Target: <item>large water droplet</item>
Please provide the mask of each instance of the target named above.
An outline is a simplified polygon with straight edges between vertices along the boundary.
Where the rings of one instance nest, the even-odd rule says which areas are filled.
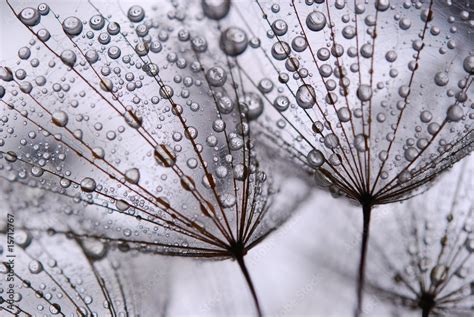
[[[86,177],[80,182],[81,190],[88,193],[93,192],[96,188],[96,184],[95,180],[89,177]]]
[[[64,127],[67,125],[68,121],[68,114],[63,111],[55,111],[52,115],[52,121],[56,126],[60,127]]]
[[[34,26],[40,23],[41,17],[41,16],[37,9],[29,7],[27,7],[22,10],[18,15],[18,17],[22,23],[30,27]]]
[[[76,17],[71,16],[65,19],[62,24],[63,29],[66,34],[70,36],[76,36],[80,34],[82,32],[83,28],[82,22]]]
[[[319,31],[323,29],[326,25],[326,17],[322,12],[318,11],[313,11],[307,16],[306,20],[306,24],[309,29],[313,31]]]
[[[201,3],[203,11],[206,17],[207,17],[214,20],[219,20],[225,17],[228,13],[230,9],[231,0],[202,0]]]
[[[454,104],[449,107],[447,111],[447,119],[450,121],[455,122],[459,121],[463,118],[464,114],[464,112],[461,106],[456,104]]]
[[[135,6],[130,7],[127,14],[128,19],[132,22],[140,22],[144,19],[145,15],[145,12],[143,8],[137,5],[133,5]]]
[[[159,164],[164,166],[167,167],[172,167],[176,162],[176,156],[173,151],[168,145],[164,144],[160,144],[156,146],[154,154],[155,158]]]
[[[325,160],[324,156],[322,152],[316,149],[312,149],[307,155],[307,161],[311,167],[317,168],[323,165],[325,161]]]
[[[316,102],[316,96],[314,88],[310,85],[306,84],[305,85],[301,85],[298,89],[296,95],[296,99],[297,103],[301,108],[306,109],[312,108]]]
[[[229,27],[221,34],[220,41],[220,46],[224,53],[230,56],[237,56],[243,53],[246,49],[248,45],[248,39],[247,35],[244,30],[237,27]]]

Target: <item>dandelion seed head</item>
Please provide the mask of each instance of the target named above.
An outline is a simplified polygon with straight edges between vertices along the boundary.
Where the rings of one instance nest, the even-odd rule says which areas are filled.
[[[29,45],[19,48],[17,64],[0,69],[2,104],[5,114],[2,124],[0,156],[2,182],[14,182],[40,192],[42,203],[36,211],[54,215],[54,219],[31,217],[28,228],[51,229],[52,234],[93,234],[104,239],[96,246],[90,244],[91,257],[103,258],[109,248],[164,254],[221,258],[234,256],[235,244],[242,244],[246,252],[286,219],[300,201],[286,201],[278,197],[288,195],[305,196],[298,178],[289,176],[285,183],[271,173],[272,168],[260,162],[259,158],[269,154],[255,148],[248,122],[258,119],[264,113],[263,100],[258,89],[243,82],[233,59],[247,51],[251,40],[242,28],[230,27],[222,31],[216,41],[210,42],[197,26],[205,22],[201,13],[185,12],[184,7],[167,4],[167,10],[134,5],[121,13],[105,5],[103,9],[91,3],[72,14],[54,6],[23,10],[14,6],[13,10],[24,13],[18,17],[32,35]],[[198,10],[212,20],[221,20],[228,14],[230,1],[220,3],[203,1]],[[271,90],[266,83],[262,83],[263,91]],[[282,108],[289,101],[281,100]],[[26,209],[35,210],[32,203]],[[20,202],[12,199],[12,206]],[[54,206],[50,211],[45,204]]]
[[[387,222],[383,229],[383,236],[376,229],[371,256],[371,261],[368,266],[368,292],[373,292],[385,303],[391,305],[391,311],[422,311],[434,314],[463,315],[472,309],[474,294],[472,290],[473,281],[472,262],[472,204],[468,196],[472,189],[472,182],[469,177],[472,170],[468,165],[463,164],[463,169],[458,170],[457,177],[443,179],[439,185],[422,200],[416,199],[411,202],[405,203],[395,213],[393,221]],[[396,238],[397,243],[384,243],[388,236],[392,239]]]
[[[269,1],[257,1],[250,11],[238,3],[222,21],[224,27],[244,26],[249,38],[258,38],[259,45],[244,52],[236,58],[246,80],[258,87],[264,101],[264,110],[260,118],[264,134],[272,144],[277,144],[294,162],[332,182],[332,192],[360,201],[364,197],[370,197],[373,204],[382,204],[405,199],[418,192],[439,174],[472,151],[472,51],[469,35],[472,31],[468,5],[462,1],[456,4],[433,1],[422,3],[380,1],[335,3],[294,1],[274,7]],[[325,159],[322,166],[311,165],[306,158],[317,149]],[[280,106],[281,94],[288,98],[290,106]],[[261,89],[262,82],[273,89]],[[255,60],[262,61],[257,67]]]

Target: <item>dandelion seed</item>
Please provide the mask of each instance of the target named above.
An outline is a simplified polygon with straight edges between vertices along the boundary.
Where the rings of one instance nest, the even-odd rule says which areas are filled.
[[[2,262],[0,272],[2,279],[2,290],[0,298],[0,311],[14,315],[26,315],[45,314],[53,316],[65,316],[71,314],[79,316],[87,316],[97,314],[126,315],[135,308],[130,300],[126,298],[122,279],[118,273],[119,263],[107,260],[106,255],[107,251],[104,244],[97,241],[93,244],[88,241],[70,240],[63,236],[51,236],[25,231],[20,231],[16,227],[15,236],[27,237],[28,243],[16,243],[14,253],[14,266],[10,266],[8,261]],[[2,221],[2,232],[1,236],[2,245],[7,245],[7,224]],[[52,245],[61,247],[61,252],[53,248]],[[8,256],[10,252],[4,249],[3,253]]]
[[[409,205],[410,217],[401,216],[398,211],[393,226],[387,226],[384,231],[384,235],[389,235],[391,239],[397,239],[398,243],[381,244],[387,237],[374,236],[368,269],[367,292],[371,293],[394,306],[393,310],[400,312],[408,310],[421,312],[422,316],[441,315],[470,315],[474,301],[474,293],[472,287],[474,282],[473,267],[474,241],[472,237],[472,223],[473,215],[472,200],[469,196],[472,191],[472,169],[465,164],[454,184],[447,179],[442,183],[449,186],[439,186],[427,195],[423,201],[414,200],[403,205]],[[442,191],[443,195],[438,194]]]
[[[438,175],[470,153],[473,147],[472,106],[472,24],[469,18],[470,7],[467,1],[443,3],[435,1],[415,3],[376,0],[366,2],[294,1],[274,7],[267,1],[257,0],[249,10],[249,3],[236,3],[222,23],[225,28],[240,27],[259,43],[239,55],[236,63],[244,75],[244,79],[257,87],[260,80],[271,81],[275,87],[271,92],[261,95],[266,106],[258,125],[271,144],[276,145],[297,164],[315,176],[318,182],[336,196],[344,196],[362,205],[364,221],[363,240],[361,252],[357,315],[361,313],[365,262],[371,210],[376,206],[408,199],[430,185]],[[281,95],[286,95],[291,101],[287,111],[282,111],[275,101]],[[324,160],[324,164],[313,164],[311,157],[318,152],[318,162]]]
[[[124,251],[132,249],[159,254],[220,259],[231,258],[237,261],[249,286],[259,314],[260,310],[256,292],[244,262],[244,255],[284,221],[307,194],[304,184],[295,177],[288,176],[280,183],[282,171],[268,177],[269,167],[259,163],[258,156],[266,153],[255,148],[248,122],[258,118],[263,110],[263,100],[252,85],[244,85],[242,72],[236,67],[235,57],[252,45],[242,29],[228,29],[220,42],[211,43],[197,31],[202,19],[187,13],[183,7],[166,4],[159,11],[132,5],[125,17],[113,10],[106,15],[92,1],[75,15],[57,13],[54,7],[42,8],[41,25],[50,25],[47,38],[41,38],[35,21],[24,23],[34,37],[29,46],[31,54],[13,67],[1,66],[0,74],[5,92],[0,101],[5,115],[1,136],[4,143],[0,149],[0,172],[4,179],[39,189],[44,195],[72,199],[74,206],[55,214],[55,220],[32,216],[24,217],[25,227],[44,230],[51,227],[54,233],[68,234],[80,240],[92,237]],[[227,16],[228,1],[220,5],[205,1],[198,10],[215,21]],[[40,12],[36,7],[16,8],[11,4],[13,13],[24,12]],[[31,90],[20,89],[27,82],[33,85]],[[38,167],[42,167],[42,173],[33,173]]]

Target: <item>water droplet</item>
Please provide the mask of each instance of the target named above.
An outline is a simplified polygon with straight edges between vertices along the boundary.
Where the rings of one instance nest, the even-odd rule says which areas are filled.
[[[279,36],[283,36],[287,32],[288,28],[287,24],[284,20],[280,19],[276,19],[272,24],[272,30],[274,33],[275,34]]]
[[[168,145],[164,144],[160,144],[156,146],[154,153],[155,158],[159,164],[160,164],[166,167],[172,167],[176,162],[176,156],[173,151]]]
[[[327,148],[330,149],[336,148],[339,144],[339,140],[337,136],[335,134],[331,133],[324,137],[324,143]]]
[[[375,8],[380,11],[386,11],[390,6],[390,1],[388,0],[376,0],[375,4]]]
[[[18,50],[18,55],[20,59],[27,60],[31,55],[31,50],[27,47],[23,47]]]
[[[18,230],[20,231],[15,232],[15,240],[16,244],[25,249],[26,248],[30,245],[32,241],[32,237],[31,233],[28,232],[23,230]]]
[[[319,31],[323,29],[326,25],[326,18],[324,14],[322,12],[318,11],[313,11],[307,16],[306,20],[306,24],[309,29],[313,31]]]
[[[307,155],[307,161],[311,167],[318,168],[324,164],[325,160],[324,156],[322,152],[316,149],[312,149]]]
[[[118,200],[116,200],[115,205],[117,209],[117,210],[122,212],[128,210],[130,207],[129,203],[127,201],[120,199]]]
[[[126,181],[132,184],[138,184],[140,178],[140,174],[139,169],[135,168],[129,168],[125,173],[125,177]]]
[[[432,268],[430,276],[431,280],[431,282],[435,285],[437,285],[445,281],[448,276],[448,267],[442,264],[439,264]]]
[[[42,15],[47,15],[50,11],[50,10],[49,6],[45,3],[42,3],[38,5],[38,12]]]
[[[0,66],[0,79],[2,79],[4,81],[8,82],[13,80],[13,74],[10,68],[2,66]]]
[[[66,34],[70,36],[76,36],[80,34],[82,32],[83,28],[82,22],[76,17],[71,16],[65,19],[62,24],[63,29]]]
[[[301,85],[298,89],[296,95],[296,99],[297,103],[301,108],[306,109],[312,108],[316,102],[316,96],[314,88],[310,85],[306,84],[305,85]]]
[[[253,92],[250,92],[246,93],[243,101],[244,107],[244,111],[246,114],[248,120],[254,120],[256,119],[263,113],[264,109],[263,101],[259,94]]]
[[[420,114],[420,119],[423,123],[427,123],[431,121],[432,119],[432,115],[430,111],[422,111]]]
[[[439,72],[435,74],[434,80],[436,84],[436,85],[440,86],[444,86],[448,84],[449,80],[449,78],[448,73],[444,72]]]
[[[350,121],[351,117],[351,113],[348,107],[343,107],[339,109],[338,109],[337,113],[338,119],[342,122],[346,122]]]
[[[114,22],[110,22],[107,26],[107,32],[111,35],[117,35],[120,31],[120,25],[118,23]]]
[[[225,17],[228,13],[230,9],[231,1],[229,0],[202,0],[201,3],[204,14],[207,17],[214,20],[219,20]]]
[[[85,254],[89,257],[94,260],[99,260],[103,258],[104,258],[107,253],[108,247],[107,249],[107,244],[102,242],[98,240],[83,240],[82,244]]]
[[[28,7],[26,8],[25,8],[19,13],[18,17],[22,23],[30,27],[34,26],[40,23],[41,17],[41,16],[37,9],[31,8],[32,7]]]
[[[184,189],[188,191],[194,191],[195,189],[195,184],[192,178],[186,175],[182,175],[180,179],[181,179],[181,185],[183,188]]]
[[[409,162],[411,162],[416,158],[418,154],[418,150],[415,148],[413,147],[409,147],[405,150],[404,155],[405,159]]]
[[[60,313],[61,313],[61,306],[59,304],[55,303],[54,303],[49,306],[49,310],[51,314],[56,315]]]
[[[39,29],[37,33],[38,39],[43,42],[47,42],[50,38],[51,37],[50,32],[46,29]]]
[[[68,121],[68,114],[63,111],[55,111],[52,115],[52,121],[56,126],[60,127],[64,127],[67,125]]]
[[[449,121],[456,122],[460,121],[463,117],[464,116],[464,112],[461,106],[456,104],[454,104],[449,107],[447,111],[447,118]]]
[[[128,111],[124,113],[124,118],[127,124],[131,127],[135,129],[137,129],[141,127],[143,120],[142,116],[136,111],[133,112],[129,110]]]
[[[95,15],[90,18],[89,23],[90,27],[94,30],[100,30],[104,27],[105,23],[105,19],[100,15]]]
[[[276,97],[273,103],[274,108],[281,112],[285,111],[289,107],[290,103],[289,99],[285,96],[281,95],[281,96]]]
[[[227,96],[223,96],[219,98],[217,104],[219,110],[221,114],[231,114],[234,108],[234,103],[232,99]]]
[[[237,56],[243,53],[246,49],[248,45],[248,39],[247,35],[244,30],[237,27],[229,27],[221,34],[220,41],[220,46],[224,53],[230,56]]]
[[[60,57],[63,63],[68,66],[72,68],[74,65],[76,61],[76,54],[71,50],[65,50],[61,53]]]
[[[466,72],[472,75],[474,74],[474,56],[472,55],[470,55],[465,58],[463,62],[463,67]]]
[[[89,177],[85,177],[80,183],[81,190],[88,193],[93,192],[96,188],[96,184],[95,180]]]
[[[133,6],[129,8],[127,15],[128,19],[132,22],[140,22],[144,19],[145,15],[145,12],[143,8],[137,5],[133,5]]]
[[[206,77],[209,82],[210,86],[220,87],[224,85],[227,79],[227,75],[225,71],[222,67],[218,66],[217,66],[210,68],[206,73]]]
[[[472,239],[466,239],[465,246],[468,252],[470,253],[474,253],[474,238],[470,238]]]
[[[307,48],[308,44],[306,40],[303,36],[296,36],[292,41],[292,47],[294,51],[298,52],[302,52]]]
[[[43,269],[42,263],[36,260],[32,260],[29,264],[28,266],[29,270],[32,274],[36,274],[40,273]]]
[[[279,41],[274,44],[271,51],[273,58],[275,58],[277,60],[283,60],[287,58],[291,52],[291,48],[290,48],[289,44],[283,41]]]
[[[359,134],[355,136],[354,141],[354,146],[358,152],[365,152],[367,149],[368,148],[367,143],[367,137],[363,134]]]

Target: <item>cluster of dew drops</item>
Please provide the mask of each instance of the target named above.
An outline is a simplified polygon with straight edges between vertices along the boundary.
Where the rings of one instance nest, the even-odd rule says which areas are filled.
[[[88,22],[92,31],[83,32],[83,23],[78,17],[70,16],[62,21],[62,31],[71,38],[81,36],[93,41],[95,35],[93,31],[99,32],[96,40],[104,46],[112,42],[112,37],[122,33],[120,24],[113,22],[106,23],[106,19],[100,14],[91,17]],[[140,58],[150,52],[159,54],[163,49],[162,43],[168,40],[169,32],[160,31],[157,38],[151,38],[148,34],[149,29],[156,26],[150,21],[140,24],[145,19],[145,9],[134,4],[127,12],[127,19],[136,25],[135,32],[143,41],[135,46],[135,51]],[[107,76],[113,72],[117,74],[122,70],[103,66],[100,70],[101,76],[100,88],[106,92],[116,92],[124,87],[131,92],[142,87],[143,74],[138,75],[132,71],[125,73],[125,83],[122,79],[117,87]],[[221,34],[220,45],[224,53],[230,56],[236,56],[244,52],[249,44],[246,33],[237,27],[229,27]],[[133,61],[129,55],[123,55],[119,47],[112,45],[106,49],[107,57],[113,60],[121,59],[124,63],[142,70],[149,76],[153,77],[159,74],[159,66],[150,61],[144,63]],[[41,3],[37,8],[26,7],[17,15],[21,22],[28,27],[33,27],[39,24],[42,16],[51,14],[49,6]],[[245,109],[245,115],[248,120],[257,119],[263,111],[263,100],[256,92],[247,92],[241,102]],[[176,152],[183,150],[178,144],[172,148],[166,144],[158,144],[154,151],[154,157],[161,166],[171,167],[177,162]],[[205,72],[206,79],[211,87],[221,87],[229,80],[226,70],[219,66],[213,66]],[[67,156],[58,149],[56,158],[51,152],[53,145],[46,144],[44,159],[39,160],[38,166],[33,166],[31,172],[33,176],[41,177],[44,173],[40,166],[44,166],[50,160],[64,161]],[[229,96],[218,94],[217,106],[221,114],[231,114],[237,105]],[[127,110],[123,115],[126,123],[133,129],[139,129],[142,125],[143,118],[137,110]],[[79,60],[72,49],[64,49],[58,54],[63,64],[73,69]],[[51,121],[55,126],[65,128],[70,120],[68,113],[62,110],[58,110],[51,113]],[[24,69],[17,69],[14,75],[17,79],[22,81],[18,86],[24,94],[30,94],[33,89],[33,84],[25,80],[27,73]],[[84,177],[80,182],[80,189],[86,193],[92,193],[102,188],[93,177]],[[164,84],[159,90],[160,97],[154,96],[149,100],[156,105],[161,99],[171,99],[175,93],[172,87]],[[32,67],[37,68],[41,60],[32,57],[31,49],[25,46],[19,49],[18,55],[21,60],[29,60]],[[244,141],[238,134],[247,132],[230,133],[229,145],[230,151],[239,151],[244,145]],[[134,167],[124,171],[125,181],[131,184],[138,184],[140,179],[140,170]],[[87,63],[92,65],[100,59],[100,53],[93,45],[84,54]],[[241,162],[233,166],[233,174],[236,180],[246,179],[248,171]],[[198,36],[191,39],[192,48],[197,52],[204,52],[207,48],[206,40]],[[207,7],[203,5],[204,13],[209,16],[224,16],[228,10],[213,6]],[[183,78],[178,75],[173,80],[188,87],[194,84],[198,86],[203,83],[188,76]],[[187,66],[186,60],[178,58],[176,53],[171,52],[167,56],[167,61],[183,68]],[[229,194],[220,195],[222,205],[227,208],[235,205],[236,198]],[[39,41],[46,43],[51,37],[50,32],[44,28],[34,32]],[[216,119],[212,125],[213,131],[219,133],[224,131],[226,124],[222,119]],[[195,186],[191,178],[183,174],[181,181],[184,189],[193,190]],[[70,87],[68,83],[54,83],[51,88],[56,92],[62,91],[67,94]],[[228,168],[222,165],[215,170],[217,178],[226,178],[229,173]],[[124,211],[130,208],[129,203],[121,199],[116,199],[117,210]],[[103,159],[106,153],[102,147],[95,147],[92,152],[95,158]],[[207,146],[217,148],[218,138],[211,134],[206,139]],[[1,79],[8,82],[13,80],[13,73],[2,68]],[[198,132],[195,127],[187,127],[186,138],[195,138]],[[48,79],[40,75],[34,81],[39,88],[46,85]],[[115,131],[109,130],[106,134],[107,140],[111,141],[120,138]],[[198,165],[197,159],[192,157],[187,160],[187,166],[194,170]],[[7,161],[14,162],[18,159],[16,153],[8,152],[5,157]],[[195,102],[187,101],[191,111],[199,111],[200,105]],[[60,185],[67,189],[72,183],[66,178],[61,178]],[[183,137],[181,133],[175,131],[172,135],[174,141],[178,143]],[[180,40],[189,39],[189,33],[179,32]],[[82,131],[78,129],[73,132],[77,139],[82,139]],[[99,122],[93,125],[96,131],[103,130],[103,125]],[[172,112],[182,112],[182,106],[176,105]],[[193,62],[191,69],[199,72],[199,65]],[[0,85],[0,98],[5,95],[5,88]],[[78,106],[78,100],[72,100],[70,104],[73,108]],[[203,184],[209,188],[209,180],[203,176]],[[254,39],[249,42],[253,47],[257,47],[258,41]],[[259,172],[260,182],[265,180],[265,173]],[[56,65],[53,59],[47,66],[53,69]],[[119,126],[118,133],[125,132],[125,127]],[[142,100],[135,96],[133,102],[137,104]],[[29,132],[30,139],[35,137],[35,132]],[[42,93],[48,93],[48,88],[42,88]],[[37,41],[31,40],[30,45],[34,46]],[[71,172],[66,170],[65,175],[70,176]],[[22,171],[20,177],[27,177]],[[186,96],[184,89],[180,95]],[[81,61],[80,65],[85,66],[85,62]],[[24,146],[28,142],[21,140]],[[158,192],[164,189],[158,186]],[[233,160],[227,156],[225,160]],[[247,129],[244,125],[240,129]],[[70,80],[73,85],[74,78]],[[57,166],[58,171],[62,168]]]
[[[309,47],[303,35],[295,35],[290,44],[281,40],[275,42],[271,49],[271,56],[278,61],[285,61],[285,68],[297,79],[310,76],[309,70],[301,67],[298,59],[290,52],[301,53]],[[235,57],[243,53],[249,47],[258,48],[261,41],[257,38],[249,38],[246,32],[238,26],[230,26],[220,34],[220,45],[223,52],[229,56]],[[29,7],[22,10],[18,16],[22,23],[30,27],[37,25],[42,17],[50,12],[48,5],[40,4],[37,9]],[[257,119],[263,112],[263,99],[256,93],[250,92],[245,94],[246,115],[249,120]],[[302,84],[296,91],[296,104],[305,110],[314,107],[316,92],[310,84]],[[314,32],[321,32],[328,24],[328,19],[324,13],[316,9],[308,13],[305,20],[308,29]],[[226,69],[215,65],[207,71],[206,76],[211,85],[217,87],[223,86],[227,79]],[[83,30],[83,24],[79,18],[73,16],[65,19],[62,24],[64,32],[71,37],[80,35]],[[327,61],[331,56],[340,57],[344,54],[344,47],[338,43],[329,48],[323,46],[317,50],[316,57],[321,62]],[[405,159],[410,162],[417,156],[419,150],[427,146],[429,140],[422,138],[416,142],[412,141],[405,148]],[[171,166],[176,159],[171,149],[165,145],[158,145],[155,156],[166,166]],[[289,29],[286,20],[276,18],[267,34],[268,38],[285,35]],[[113,36],[121,33],[120,24],[112,22],[107,24],[107,32],[100,33],[97,39],[101,44],[108,44]],[[217,20],[227,14],[228,0],[223,5],[215,7],[203,4],[204,14]],[[421,110],[420,121],[428,125],[427,130],[432,135],[436,134],[440,127],[440,123],[432,122],[433,116],[429,110]],[[138,44],[135,49],[138,55],[143,56],[150,51],[156,53],[162,51],[162,43],[149,39],[149,45]],[[360,46],[360,53],[353,47],[348,48],[346,54],[350,57],[372,58],[372,44],[366,43]],[[465,118],[463,107],[456,102],[447,109],[447,121],[457,122]],[[308,162],[315,167],[319,167],[325,162],[324,155],[321,151],[314,149],[307,154]],[[126,15],[131,22],[141,22],[145,16],[145,10],[139,6],[132,6]],[[357,98],[362,102],[370,100],[373,94],[372,88],[368,85],[360,84],[357,90]],[[279,95],[274,99],[273,106],[280,112],[286,111],[291,103],[287,96]],[[73,67],[78,59],[72,50],[66,49],[59,56],[65,65]],[[224,113],[230,113],[235,105],[229,97],[223,95],[218,101],[218,107]],[[53,112],[52,120],[55,125],[62,127],[68,124],[68,115],[63,111]],[[275,85],[271,79],[265,78],[258,83],[258,90],[262,95],[270,93]],[[105,19],[99,15],[94,15],[88,23],[93,30],[100,31],[105,27]],[[349,121],[352,115],[349,107],[340,107],[337,112],[337,121],[344,123]],[[367,150],[366,135],[359,134],[354,137],[354,147],[359,151],[363,152]],[[441,87],[448,85],[449,77],[445,71],[436,72],[433,79],[436,85]],[[333,133],[324,136],[324,146],[329,149],[333,149],[339,145],[339,138]],[[327,102],[337,102],[337,95],[332,92],[338,84],[330,78],[326,83],[329,92],[326,98]],[[464,58],[463,69],[470,75],[474,74],[474,56],[469,55]],[[133,90],[140,87],[140,81],[135,81],[135,75],[130,72],[125,75],[128,90]],[[394,17],[402,31],[410,29],[412,20],[398,15]],[[140,117],[126,112],[125,117],[129,125],[135,128],[141,126]],[[322,76],[326,78],[339,71],[328,64],[323,64],[319,70]],[[341,32],[343,37],[349,40],[355,37],[356,31],[353,25],[346,25]],[[99,53],[94,49],[89,49],[84,56],[91,65],[99,60]],[[193,49],[197,51],[205,51],[207,47],[206,42],[198,37],[192,40]],[[117,59],[121,56],[120,47],[110,46],[107,51],[108,58]],[[83,188],[87,193],[95,190],[95,180],[88,178],[83,181]],[[152,77],[158,73],[158,65],[149,63],[142,67]],[[386,12],[390,7],[390,1],[378,0],[375,5],[377,10]],[[40,29],[37,33],[38,40],[45,42],[52,36],[47,29]],[[136,29],[137,35],[146,38],[150,25],[140,24]],[[170,86],[165,86],[159,91],[162,98],[171,98],[174,93]],[[18,52],[20,59],[29,59],[32,53],[28,47],[22,47]],[[396,50],[389,50],[385,55],[386,62],[392,63],[398,58]],[[441,55],[445,54],[447,49],[456,49],[456,44],[453,39],[449,39],[446,46],[439,49]],[[101,88],[107,91],[114,90],[112,81],[106,78],[101,81]],[[30,93],[33,87],[30,82],[23,81],[19,88],[25,93]],[[403,99],[410,94],[409,86],[400,86],[399,94]],[[279,83],[287,83],[290,75],[281,71],[278,76]],[[367,27],[373,27],[375,23],[374,16],[367,15],[364,21]],[[468,99],[467,93],[461,91],[456,96],[457,102],[462,103]],[[223,130],[224,123],[217,119],[212,128],[218,132]],[[26,78],[27,73],[23,68],[14,73],[19,80]],[[355,9],[357,14],[364,14],[365,4],[358,4]],[[385,113],[381,112],[375,116],[377,121],[382,123],[386,120]],[[428,31],[435,36],[440,35],[440,29],[434,25]],[[469,12],[461,10],[460,17],[461,21],[469,20]],[[412,45],[415,51],[423,47],[421,40],[415,40]],[[42,76],[38,76],[35,81],[38,86],[45,85],[46,79]],[[407,1],[402,5],[408,10],[412,5],[421,7],[421,3],[413,4]],[[280,5],[275,4],[270,8],[274,14],[280,12]],[[322,131],[324,124],[318,121],[315,124],[315,131]],[[421,18],[424,22],[428,17],[428,10],[421,10]],[[381,151],[378,156],[382,161],[387,159],[387,151]],[[352,63],[349,68],[353,72],[358,72],[358,63]],[[391,68],[389,77],[398,77],[397,69]],[[354,117],[362,117],[362,110],[358,108],[354,110]],[[105,76],[111,73],[110,68],[105,67],[100,71]],[[32,67],[37,67],[40,61],[36,58],[31,60]],[[337,154],[329,160],[334,165],[338,165]],[[343,9],[344,2],[335,2],[336,9]],[[160,32],[158,40],[166,40],[168,35]],[[239,138],[233,138],[231,145],[239,146]],[[107,135],[108,139],[115,138],[115,132],[111,131]],[[340,85],[349,86],[348,79],[344,78]],[[462,79],[458,87],[464,87],[468,82]],[[215,143],[211,135],[207,140],[210,145]],[[454,23],[455,17],[449,16],[447,22]],[[160,99],[156,96],[150,99],[156,104]],[[351,18],[343,16],[343,22],[348,23]],[[0,95],[5,95],[5,89],[0,86]],[[197,162],[191,159],[188,165],[195,166]],[[95,35],[91,32],[87,32],[86,37],[91,38]],[[387,139],[394,138],[393,133],[388,133]],[[65,89],[55,84],[52,89]],[[176,61],[177,56],[168,56],[169,59]],[[122,60],[130,62],[130,58],[125,56]],[[451,32],[456,33],[456,27],[452,26]],[[454,92],[449,89],[448,94],[454,96]],[[5,79],[13,74],[3,74]],[[134,170],[128,174],[140,174]],[[50,66],[54,67],[54,62],[50,62]],[[410,69],[417,66],[411,64]],[[278,121],[280,127],[285,126]],[[313,1],[307,1],[309,6]]]
[[[294,80],[303,79],[312,76],[311,72],[302,65],[297,55],[309,49],[307,41],[298,31],[289,44],[281,38],[289,32],[288,24],[284,18],[278,18],[271,22],[271,28],[266,35],[269,39],[275,39],[269,54],[276,62],[284,62],[285,71],[278,71],[278,83],[288,84],[292,72]],[[335,43],[315,49],[316,58],[321,63],[319,70],[322,77],[327,79],[325,83],[328,93],[325,98],[326,104],[335,104],[339,97],[333,92],[337,87],[336,81],[330,78],[334,74],[337,78],[341,77],[339,69],[325,62],[332,56],[339,58],[345,54],[353,60],[357,57],[368,59],[373,58],[373,48],[371,43],[362,43],[359,51],[353,46],[346,48],[339,44]],[[458,122],[465,119],[466,115],[462,105],[469,97],[464,88],[468,85],[468,80],[461,78],[458,84],[459,92],[448,89],[446,93],[451,97],[455,97],[456,103],[449,105],[446,111],[446,119],[450,122]],[[296,89],[295,97],[296,105],[305,110],[313,108],[317,102],[315,89],[311,84],[303,83]],[[238,27],[231,27],[234,46],[243,49],[224,53],[233,56],[241,54],[247,45],[256,48],[260,46],[260,39],[254,38],[249,40],[245,31]],[[329,26],[329,21],[325,13],[316,9],[309,9],[305,19],[306,27],[312,32],[320,32]],[[409,137],[404,153],[405,161],[412,162],[421,150],[429,144],[428,138],[420,138],[416,141]],[[350,122],[352,115],[357,118],[363,118],[362,108],[355,108],[351,111],[346,105],[337,109],[337,122],[326,122],[326,124]],[[431,111],[425,109],[420,111],[419,116],[421,123],[426,124],[428,133],[434,137],[440,129],[440,124],[434,121],[434,117]],[[323,151],[312,149],[307,154],[307,163],[316,168],[321,166],[326,162]],[[356,36],[356,31],[349,15],[342,15],[342,22],[346,24],[341,32],[344,39],[351,40]],[[369,101],[373,94],[373,88],[366,84],[359,84],[356,95],[361,103]],[[286,95],[278,95],[273,102],[273,107],[280,112],[286,111],[293,105]],[[332,132],[324,136],[323,145],[330,150],[337,148],[340,144],[339,137]],[[367,136],[363,134],[356,134],[353,140],[353,147],[360,152],[367,151]],[[397,13],[393,18],[402,32],[412,28],[412,20]],[[263,78],[258,84],[259,91],[262,95],[270,93],[276,85],[270,78]],[[447,71],[438,71],[431,80],[439,87],[448,85],[449,77]],[[472,27],[473,20],[469,20],[469,12],[465,10],[459,13],[459,17],[447,16],[448,23],[452,24],[458,20]],[[474,74],[474,57],[470,51],[463,61],[463,68],[469,77]],[[401,85],[397,91],[402,100],[398,102],[397,109],[402,110],[405,106],[403,100],[409,96],[411,88],[407,85]],[[445,46],[439,47],[439,55],[445,55],[449,49],[457,49],[455,40],[448,34]],[[374,5],[379,12],[388,11],[392,6],[389,0],[377,0]],[[394,63],[399,57],[396,50],[390,49],[385,53],[385,62]],[[367,15],[363,21],[370,32],[374,32],[375,19],[374,15]],[[422,8],[422,2],[404,1],[403,8],[407,10],[414,6],[418,9]],[[334,167],[341,164],[340,156],[332,153],[329,161]],[[321,133],[326,125],[319,121],[314,121],[312,129]],[[423,48],[423,42],[419,39],[413,41],[412,47],[416,53]],[[386,121],[386,110],[375,114],[376,121],[382,123]],[[366,10],[366,4],[359,3],[355,8],[355,14],[362,15]],[[428,31],[433,36],[439,36],[442,30],[433,24]],[[427,9],[420,10],[420,20],[427,21],[429,13]],[[350,71],[356,74],[359,70],[358,62],[354,61],[349,67]],[[399,76],[399,71],[395,68],[391,68],[388,74],[391,79]],[[280,3],[271,5],[271,12],[277,15],[280,11]],[[378,156],[382,162],[388,159],[387,151],[381,150]],[[340,80],[340,85],[346,88],[351,84],[346,76]],[[336,1],[333,6],[337,9],[343,9],[346,5],[344,1]],[[286,128],[286,122],[282,118],[276,122],[278,128]],[[417,66],[415,61],[408,61],[408,70],[413,71]],[[309,6],[325,1],[307,0],[305,4]],[[388,141],[392,141],[396,135],[389,131],[386,137]],[[221,37],[221,48],[223,41],[229,38],[224,32]],[[454,24],[449,30],[453,34],[457,32],[457,28]],[[385,86],[380,82],[375,85],[381,89]],[[469,120],[474,119],[474,113],[469,113]],[[389,175],[384,171],[381,178],[385,178]],[[417,133],[421,132],[421,127],[417,126]],[[405,178],[409,178],[409,172],[405,172]],[[283,92],[283,88],[278,88],[278,92]],[[439,143],[449,146],[445,141]],[[398,154],[396,160],[402,160]]]

